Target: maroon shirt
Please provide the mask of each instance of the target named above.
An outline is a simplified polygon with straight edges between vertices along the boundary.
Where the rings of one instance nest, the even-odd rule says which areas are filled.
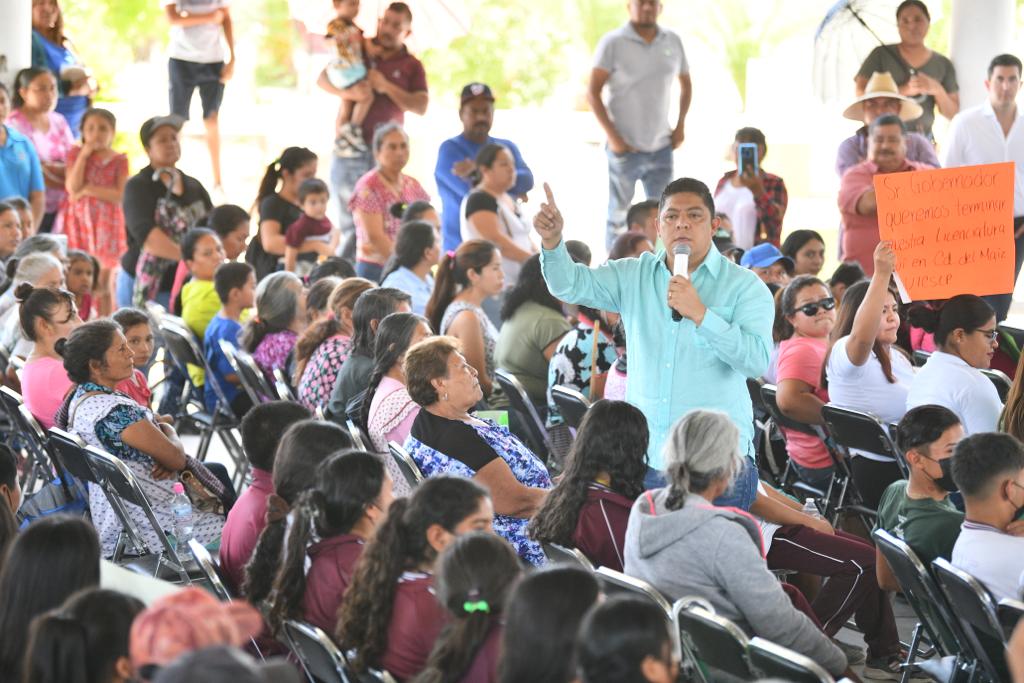
[[[470,666],[462,677],[459,683],[494,683],[498,680],[497,669],[501,651],[501,641],[503,633],[503,624],[495,623],[491,627],[485,640],[478,650]]]
[[[222,532],[219,554],[220,568],[230,590],[237,594],[243,583],[245,567],[252,555],[260,535],[266,524],[266,515],[267,499],[274,491],[271,472],[257,468],[252,468],[253,482],[239,497],[227,516]]]
[[[381,667],[401,681],[412,678],[423,669],[436,639],[449,617],[447,610],[439,603],[434,592],[432,576],[421,572],[406,572],[400,577],[388,631],[387,649],[382,658]]]
[[[630,510],[634,501],[599,484],[594,483],[589,486],[587,499],[582,508],[573,537],[574,546],[597,566],[603,566],[621,572],[623,568],[624,541]]]
[[[424,67],[418,59],[410,54],[404,45],[395,55],[387,59],[377,58],[372,64],[385,78],[408,92],[413,93],[427,90],[427,82]],[[375,92],[373,101],[362,125],[362,130],[367,143],[371,144],[375,128],[383,123],[393,121],[404,124],[404,111],[387,95]]]
[[[311,564],[306,576],[306,586],[303,604],[304,619],[333,637],[338,621],[338,610],[343,596],[351,581],[355,566],[364,548],[364,541],[358,537],[350,534],[344,534],[320,541],[310,546],[307,551]]]

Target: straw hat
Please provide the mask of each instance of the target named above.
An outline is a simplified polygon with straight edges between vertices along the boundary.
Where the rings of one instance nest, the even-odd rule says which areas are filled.
[[[901,101],[899,116],[904,122],[919,118],[923,112],[921,106],[912,99],[900,94],[896,83],[890,72],[874,72],[866,85],[864,94],[857,98],[842,114],[845,118],[861,122],[863,121],[863,102],[877,97],[884,97],[897,99]]]

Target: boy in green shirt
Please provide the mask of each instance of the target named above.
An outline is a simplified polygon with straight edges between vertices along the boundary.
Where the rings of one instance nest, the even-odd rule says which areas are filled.
[[[883,529],[904,541],[927,567],[938,556],[949,560],[964,517],[949,500],[949,493],[956,489],[949,470],[954,447],[965,436],[959,418],[947,408],[935,405],[923,405],[908,411],[898,425],[899,446],[904,452],[910,471],[909,479],[894,482],[885,490],[879,505],[875,529]],[[882,554],[876,548],[878,584],[885,590],[901,590]]]

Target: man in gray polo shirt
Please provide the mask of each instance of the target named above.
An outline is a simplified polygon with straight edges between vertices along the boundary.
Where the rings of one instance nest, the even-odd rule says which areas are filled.
[[[642,181],[647,198],[658,198],[673,176],[672,151],[683,143],[684,121],[690,105],[692,90],[687,59],[679,35],[656,24],[662,9],[660,0],[629,0],[629,23],[602,36],[597,48],[588,91],[588,102],[608,137],[609,199],[606,239],[608,249],[625,227],[625,219],[633,197],[637,179]],[[672,83],[677,77],[680,84],[679,114],[674,128],[668,122]],[[608,93],[606,101],[601,98],[606,84]]]

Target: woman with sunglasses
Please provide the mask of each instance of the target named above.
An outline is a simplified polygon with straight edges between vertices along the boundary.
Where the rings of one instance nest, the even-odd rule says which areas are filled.
[[[897,294],[889,283],[897,260],[891,243],[883,241],[878,244],[873,255],[875,270],[870,282],[858,282],[845,291],[835,326],[830,335],[830,347],[825,363],[824,379],[831,403],[845,408],[872,413],[885,424],[897,423],[906,412],[907,394],[914,379],[914,369],[908,357],[895,344],[900,323]],[[852,449],[850,464],[853,478],[866,506],[875,510],[887,485],[902,477],[894,459],[885,455]]]
[[[991,360],[999,345],[995,311],[987,302],[975,295],[965,294],[953,297],[937,307],[920,305],[909,309],[908,316],[911,324],[935,335],[936,349],[915,377],[907,397],[907,409],[928,404],[940,405],[948,408],[960,418],[966,436],[975,433],[996,431],[1003,406],[993,383],[979,371],[990,367]]]
[[[776,320],[773,332],[779,346],[776,377],[778,406],[786,416],[803,423],[815,425],[823,424],[822,407],[828,400],[828,395],[821,385],[821,374],[828,347],[828,337],[836,323],[835,301],[827,285],[814,275],[801,275],[790,282],[777,298]],[[833,473],[832,459],[824,443],[814,436],[782,427],[786,440],[786,445],[793,467],[801,479],[812,486],[825,488]]]

